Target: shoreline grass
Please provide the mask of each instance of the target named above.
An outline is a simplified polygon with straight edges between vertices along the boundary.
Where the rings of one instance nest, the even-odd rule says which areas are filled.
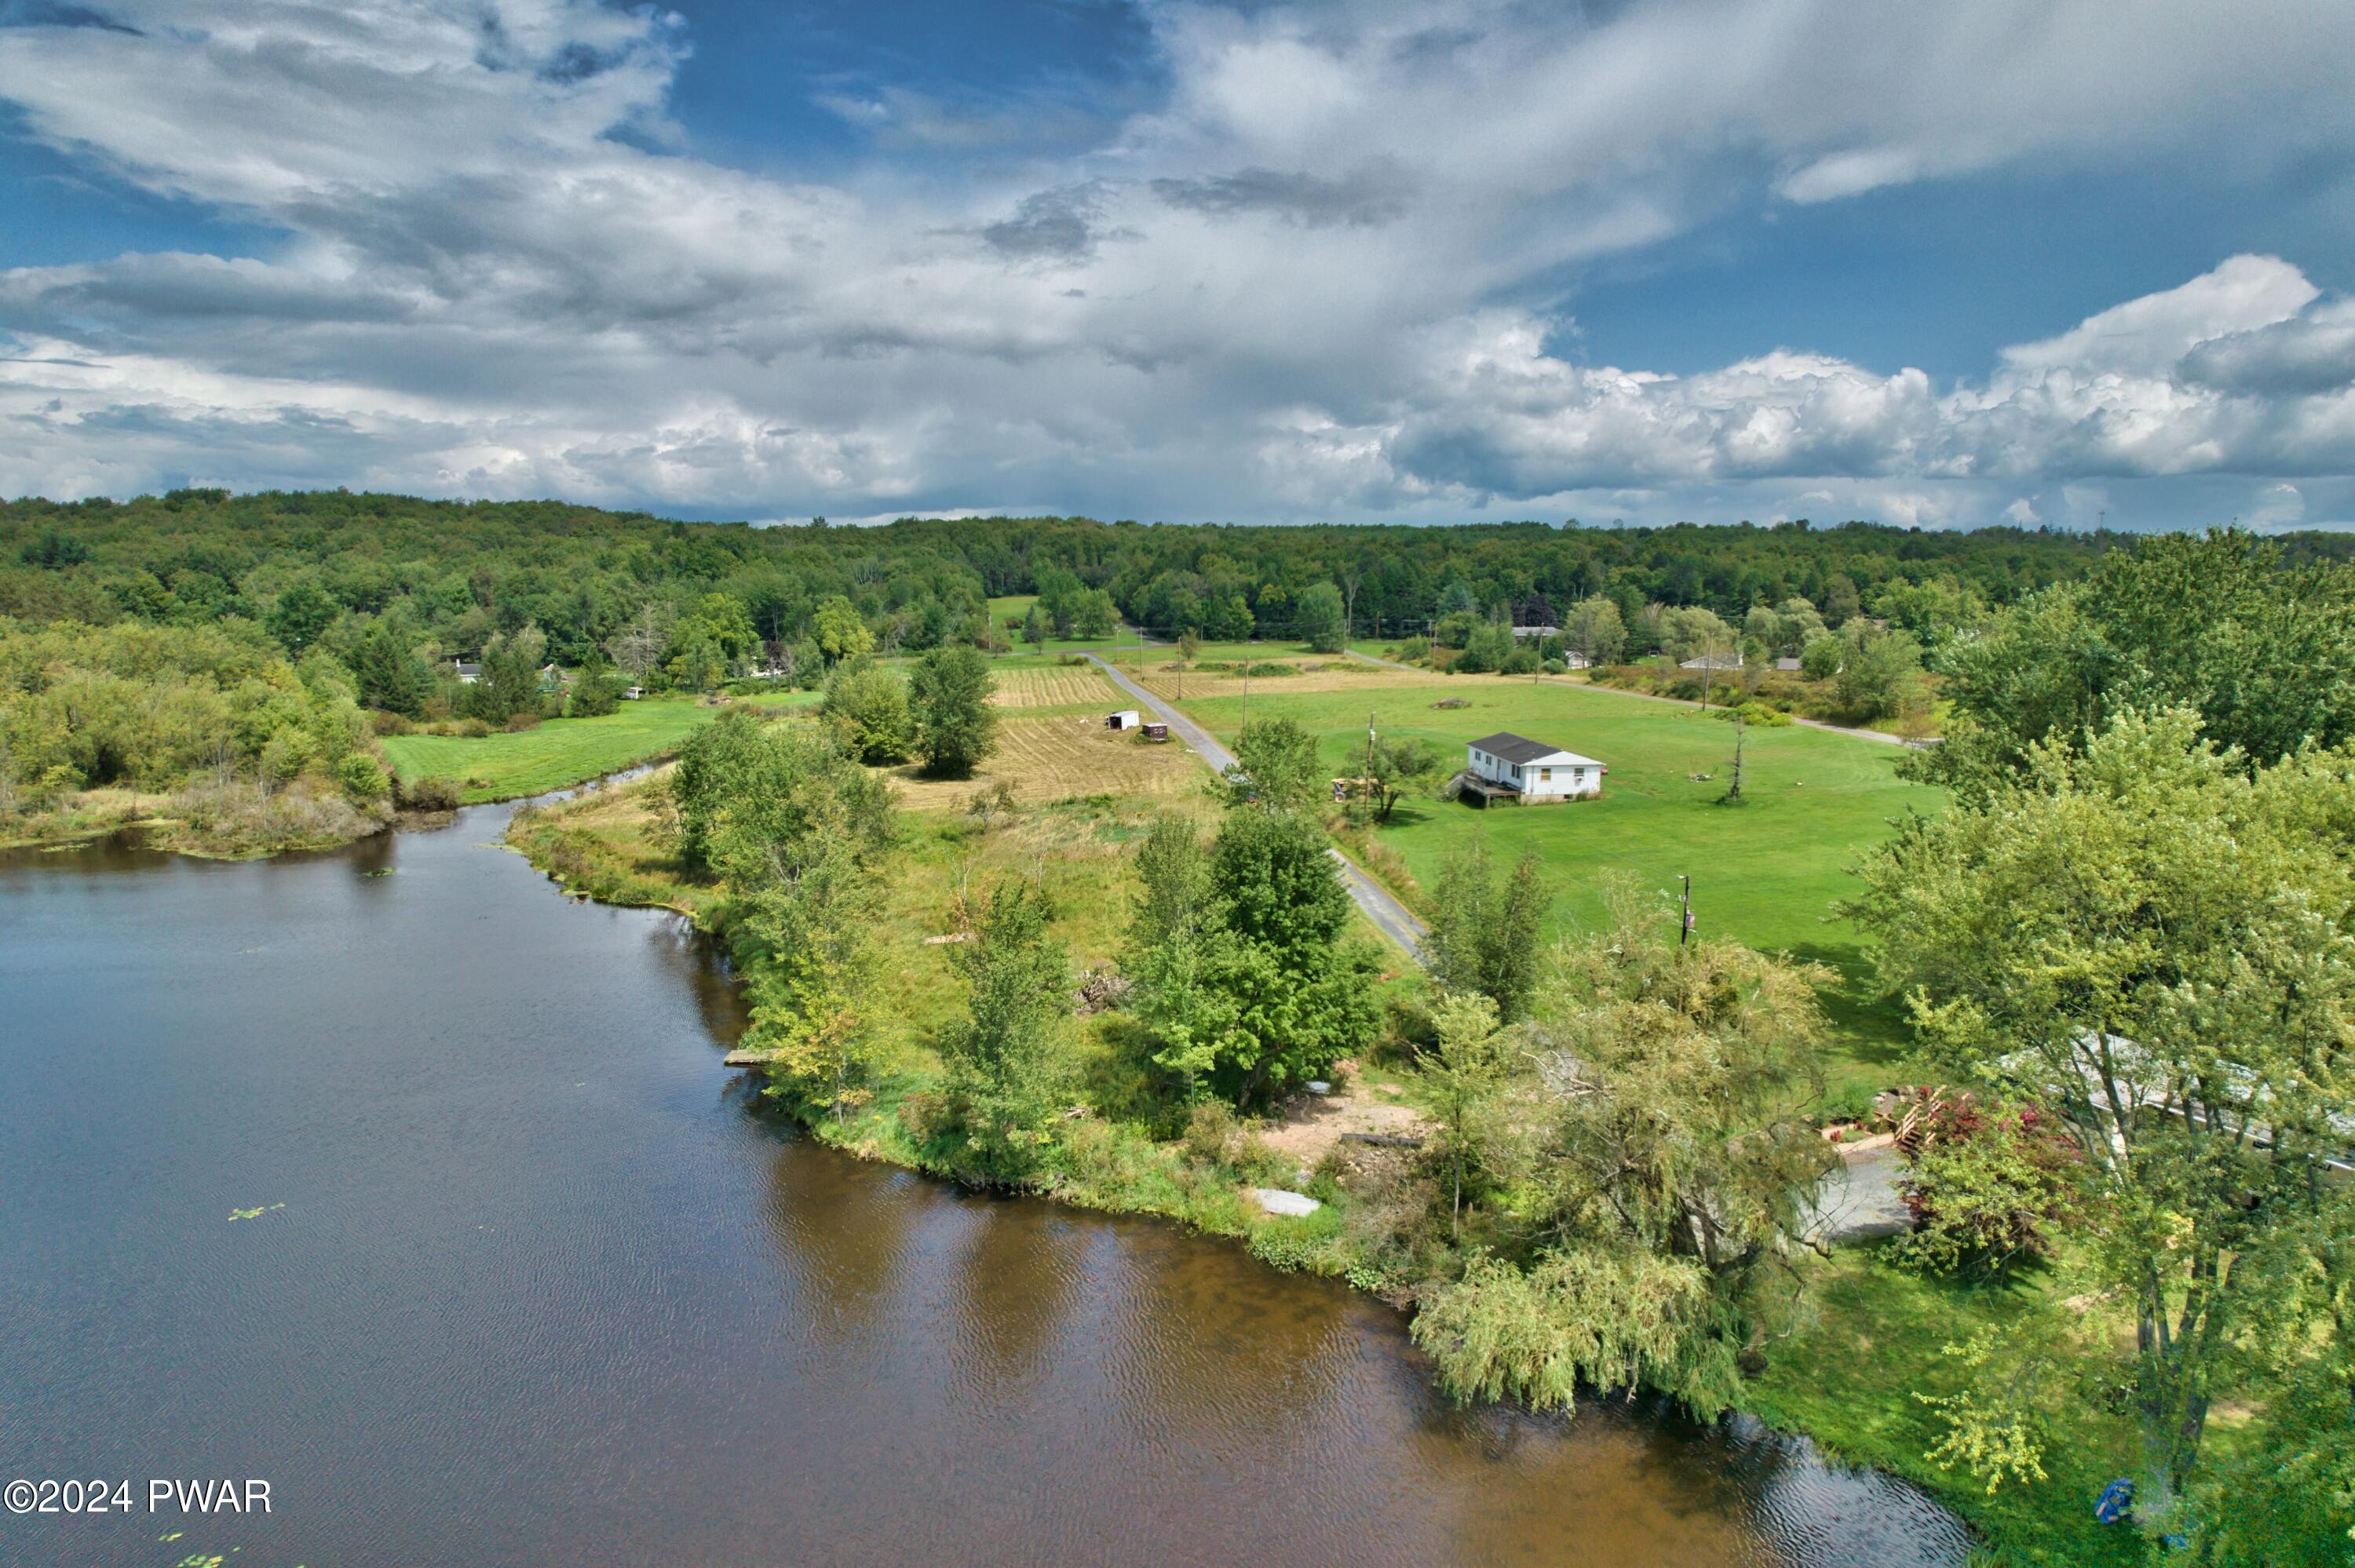
[[[567,788],[666,756],[695,730],[727,710],[727,705],[709,705],[690,697],[655,697],[623,703],[615,713],[596,717],[549,719],[529,730],[495,733],[479,737],[413,735],[383,736],[378,743],[404,785],[428,777],[450,779],[459,786],[462,804],[481,804],[527,797]],[[769,708],[815,705],[816,693],[782,692],[729,700]]]
[[[1838,1462],[1872,1467],[1916,1484],[1981,1533],[1989,1563],[2098,1566],[2140,1560],[2140,1537],[2091,1523],[2091,1496],[2121,1462],[2128,1434],[2124,1419],[2091,1405],[2062,1411],[2046,1459],[2050,1479],[1987,1495],[1978,1484],[1926,1458],[1936,1425],[1914,1392],[1947,1392],[1962,1375],[1940,1347],[2027,1311],[2052,1288],[2044,1279],[1988,1287],[1910,1275],[1862,1247],[1817,1262],[1814,1305],[1796,1334],[1770,1349],[1766,1368],[1746,1384],[1742,1407],[1777,1430],[1807,1436]],[[817,1139],[858,1156],[939,1175],[899,1112],[933,1087],[940,1066],[926,1039],[962,1002],[943,946],[924,944],[956,891],[1008,873],[1040,879],[1078,968],[1108,961],[1115,950],[1131,884],[1124,848],[1160,800],[1077,800],[1027,808],[1018,824],[982,832],[946,813],[911,810],[893,864],[885,934],[889,1005],[902,1032],[878,1076],[875,1100],[847,1119],[804,1122]],[[1121,1054],[1120,1014],[1103,1013],[1076,1022],[1074,1099],[1092,1114],[1063,1125],[1069,1165],[1039,1195],[1105,1212],[1155,1215],[1243,1243],[1268,1266],[1334,1277],[1401,1308],[1412,1304],[1412,1285],[1360,1266],[1352,1229],[1366,1204],[1329,1170],[1316,1171],[1305,1189],[1327,1206],[1310,1223],[1273,1219],[1251,1211],[1241,1194],[1249,1184],[1295,1185],[1297,1175],[1239,1128],[1214,1139],[1140,1121]],[[649,833],[654,778],[517,816],[508,842],[573,895],[671,908],[709,927],[719,891],[688,879]],[[1407,1104],[1424,1097],[1413,1063],[1378,1054],[1360,1068],[1401,1086]],[[2104,1367],[2092,1356],[2075,1372],[2099,1376]]]

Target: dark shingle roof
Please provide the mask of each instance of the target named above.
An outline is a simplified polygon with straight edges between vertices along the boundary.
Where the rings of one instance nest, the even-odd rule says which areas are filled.
[[[1561,752],[1563,748],[1527,738],[1508,732],[1499,732],[1469,743],[1474,748],[1518,764],[1529,762],[1537,758]]]

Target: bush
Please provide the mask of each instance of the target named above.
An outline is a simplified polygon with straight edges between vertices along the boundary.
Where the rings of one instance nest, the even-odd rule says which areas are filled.
[[[519,711],[508,716],[501,727],[506,733],[522,733],[537,727],[542,721],[539,714],[529,711]]]
[[[460,788],[453,779],[442,777],[428,777],[410,781],[394,781],[397,801],[403,809],[414,811],[432,812],[453,810],[460,805]]]
[[[371,712],[369,718],[372,731],[377,736],[403,736],[414,733],[417,726],[410,718],[398,713],[383,710]]]
[[[389,792],[389,786],[384,771],[374,758],[364,752],[353,751],[346,755],[336,766],[337,780],[346,795],[357,803],[368,804],[384,800]]]
[[[468,717],[457,722],[453,733],[466,738],[485,738],[491,733],[489,725],[481,718]]]
[[[2049,1253],[2051,1231],[2072,1207],[2077,1152],[2050,1118],[2033,1107],[1980,1103],[1966,1098],[1934,1100],[1923,1108],[1913,1130],[1909,1171],[1899,1188],[1918,1228],[1898,1245],[1902,1260],[1932,1272],[1949,1273],[1971,1267],[1998,1273],[2019,1258]]]

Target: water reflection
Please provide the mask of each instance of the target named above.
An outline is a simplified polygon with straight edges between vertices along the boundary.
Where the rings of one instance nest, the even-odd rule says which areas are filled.
[[[1700,1432],[1649,1404],[1593,1404],[1570,1423],[1447,1406],[1394,1313],[1331,1282],[1273,1274],[1231,1243],[1039,1202],[985,1200],[825,1149],[786,1125],[717,1059],[742,1029],[741,1004],[709,948],[673,916],[570,903],[496,842],[505,811],[468,810],[452,829],[269,863],[198,863],[115,843],[69,855],[0,855],[0,1473],[250,1474],[272,1478],[282,1511],[175,1544],[245,1562],[1220,1563],[1959,1563],[1966,1542],[1951,1520],[1903,1486],[1832,1470],[1752,1432]],[[0,1563],[152,1565],[157,1529],[0,1518]],[[285,1210],[229,1224],[229,1210],[284,1201]]]

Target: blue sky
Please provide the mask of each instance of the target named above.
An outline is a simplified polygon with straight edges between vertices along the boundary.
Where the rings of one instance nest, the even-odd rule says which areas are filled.
[[[2355,12],[2341,3],[1847,5],[1777,0],[1567,5],[1484,0],[1286,4],[688,4],[671,10],[566,0],[0,0],[0,493],[122,494],[186,483],[371,486],[462,496],[553,495],[687,515],[783,518],[1009,509],[1194,520],[1872,517],[1927,524],[2344,526],[2355,511]]]

